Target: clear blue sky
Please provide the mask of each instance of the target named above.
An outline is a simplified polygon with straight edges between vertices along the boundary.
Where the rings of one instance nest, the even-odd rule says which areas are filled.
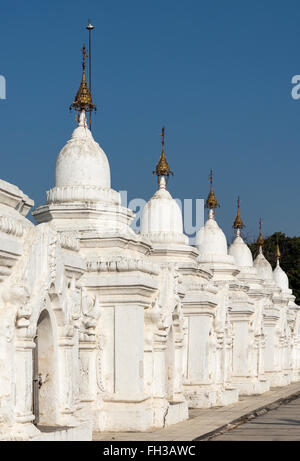
[[[113,189],[128,190],[129,198],[141,197],[149,200],[157,185],[151,174],[160,153],[159,134],[162,124],[166,125],[166,156],[175,175],[169,182],[169,189],[175,198],[205,198],[208,192],[208,176],[210,167],[214,169],[216,194],[222,206],[217,213],[219,223],[231,239],[237,194],[241,195],[241,213],[246,225],[245,233],[252,237],[257,233],[258,219],[262,216],[265,235],[281,230],[291,236],[300,234],[299,203],[300,187],[300,102],[291,98],[291,77],[300,73],[300,1],[253,0],[249,1],[156,0],[34,1],[10,1],[1,5],[0,28],[0,73],[7,79],[7,101],[0,100],[1,128],[0,132],[1,178],[16,184],[39,205],[45,201],[45,191],[53,186],[56,157],[74,129],[74,115],[68,112],[81,78],[80,49],[87,36],[85,26],[89,17],[96,27],[94,34],[94,56],[93,91],[98,110],[93,131],[94,136],[107,153],[111,168]]]

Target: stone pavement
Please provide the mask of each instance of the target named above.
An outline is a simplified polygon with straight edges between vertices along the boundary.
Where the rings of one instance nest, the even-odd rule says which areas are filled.
[[[210,439],[212,441],[300,441],[300,398],[298,398],[285,405],[280,405],[277,409],[273,410],[262,416],[259,416],[253,420],[225,433],[224,434]]]
[[[235,426],[254,417],[258,414],[265,413],[270,409],[275,408],[285,399],[300,398],[300,382],[280,388],[275,388],[261,395],[240,397],[240,402],[223,407],[204,409],[196,409],[190,410],[190,419],[184,422],[180,423],[161,429],[156,429],[146,432],[134,432],[112,433],[98,432],[93,434],[93,440],[98,441],[191,441],[196,439],[201,440],[207,440],[218,432]],[[284,407],[294,408],[294,414],[300,407],[300,400],[298,400],[298,408],[295,401],[295,407],[292,407],[292,402]],[[287,414],[286,418],[300,423],[299,419],[295,414],[290,417]]]

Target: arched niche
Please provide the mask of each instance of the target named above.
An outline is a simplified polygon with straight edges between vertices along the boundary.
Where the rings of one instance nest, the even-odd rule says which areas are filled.
[[[55,354],[53,328],[52,321],[48,312],[45,308],[40,314],[37,325],[36,335],[34,339],[36,346],[33,352],[33,407],[35,418],[35,424],[45,426],[54,426],[57,422],[56,404],[57,400],[57,389],[56,385],[57,381],[55,365]]]

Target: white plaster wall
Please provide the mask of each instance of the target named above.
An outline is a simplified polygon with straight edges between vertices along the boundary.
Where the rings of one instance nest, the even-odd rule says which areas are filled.
[[[136,306],[129,306],[121,305],[115,307],[115,392],[121,395],[128,395],[136,393],[143,393],[143,371],[144,365],[143,361],[144,347],[144,315],[143,308]]]
[[[188,343],[188,356],[187,365],[188,363],[187,377],[195,382],[202,383],[207,383],[209,379],[209,334],[211,319],[206,316],[189,316]]]

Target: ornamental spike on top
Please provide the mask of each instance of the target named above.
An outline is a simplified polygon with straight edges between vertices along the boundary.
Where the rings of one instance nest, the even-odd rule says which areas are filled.
[[[219,205],[213,189],[213,174],[212,170],[210,170],[210,174],[208,180],[209,178],[210,184],[210,191],[206,201],[205,207],[211,210],[216,208],[220,206]]]
[[[278,266],[280,261],[281,255],[281,254],[278,241],[278,236],[277,234],[276,241],[276,254],[277,264]]]
[[[74,109],[74,110],[79,112],[83,111],[88,112],[96,111],[96,107],[93,103],[91,93],[86,81],[85,68],[85,61],[89,56],[86,51],[85,45],[83,45],[82,50],[83,59],[82,60],[82,78],[80,86],[75,97],[74,101],[70,107],[70,110]]]
[[[264,244],[264,240],[262,234],[262,220],[260,217],[259,226],[259,236],[257,240],[257,244],[259,247],[260,252],[262,252],[262,249]]]
[[[240,213],[240,197],[238,197],[237,204],[237,215],[234,222],[233,227],[235,229],[241,229],[245,227],[245,226],[241,218]]]
[[[165,144],[165,127],[162,128],[162,132],[160,135],[162,139],[162,152],[155,170],[153,171],[153,175],[156,174],[157,178],[158,184],[160,184],[160,179],[161,177],[165,177],[167,183],[169,176],[174,174],[171,170],[169,165],[166,159],[164,146]]]

